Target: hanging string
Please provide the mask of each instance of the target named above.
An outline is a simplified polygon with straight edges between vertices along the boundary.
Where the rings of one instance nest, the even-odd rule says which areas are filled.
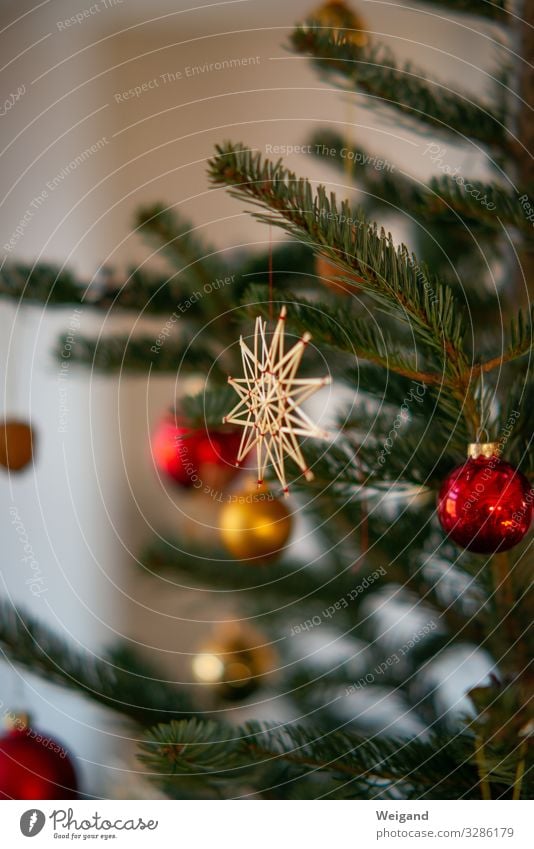
[[[273,320],[273,252],[272,229],[272,225],[269,223],[269,240],[268,263],[268,276],[269,298],[269,316],[271,323]]]
[[[482,436],[484,435],[484,441],[489,442],[489,435],[485,426],[486,420],[486,400],[485,396],[484,373],[481,369],[480,376],[480,423],[476,433],[475,441],[479,444],[482,440]]]

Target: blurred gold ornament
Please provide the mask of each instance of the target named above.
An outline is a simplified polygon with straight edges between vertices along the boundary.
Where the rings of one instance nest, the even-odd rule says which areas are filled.
[[[271,647],[265,643],[265,638],[253,629],[238,622],[232,622],[220,627],[210,642],[206,644],[198,654],[193,657],[192,664],[193,675],[199,683],[213,685],[219,696],[230,701],[240,700],[252,694],[272,671],[275,663],[275,654]]]
[[[33,455],[33,451],[34,435],[31,426],[25,422],[17,420],[7,420],[0,424],[0,464],[11,471],[18,471],[23,469],[31,462]]]
[[[15,730],[23,731],[31,727],[31,715],[24,711],[8,711],[4,717],[4,725],[6,729],[10,731]]]
[[[341,0],[328,0],[311,12],[309,18],[323,27],[332,28],[333,34],[344,36],[348,42],[359,48],[365,47],[369,40],[364,21],[362,17]]]
[[[315,256],[315,272],[321,283],[337,293],[355,294],[360,291],[358,284],[361,282],[358,277],[352,276],[343,268],[337,265],[331,260],[323,255],[319,254]],[[342,278],[349,277],[355,281],[351,284]]]
[[[277,499],[264,484],[258,488],[251,480],[250,486],[246,489],[230,496],[230,500],[225,503],[221,510],[219,519],[221,539],[228,552],[237,559],[246,560],[265,560],[274,558],[288,542],[292,529],[291,514],[283,501]]]

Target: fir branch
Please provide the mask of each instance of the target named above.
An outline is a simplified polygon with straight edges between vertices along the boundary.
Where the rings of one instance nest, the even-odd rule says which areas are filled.
[[[287,316],[287,326],[295,328],[298,332],[307,331],[313,336],[314,342],[367,361],[406,378],[423,383],[440,385],[443,381],[442,376],[418,369],[417,358],[411,352],[398,349],[398,343],[386,333],[371,324],[367,318],[351,316],[343,305],[333,306],[324,302],[309,301],[301,298],[297,301],[290,292],[278,291],[273,294],[275,308],[290,303],[291,308]],[[254,302],[254,312],[269,317],[269,307],[259,302],[261,289],[252,286],[247,292],[247,296]]]
[[[319,70],[341,88],[364,92],[368,97],[363,100],[364,104],[379,103],[398,110],[409,117],[429,126],[435,132],[448,133],[461,138],[474,138],[492,147],[503,147],[505,142],[504,115],[494,114],[491,105],[476,101],[471,95],[453,92],[443,84],[425,79],[424,73],[409,63],[398,68],[390,51],[384,47],[373,45],[360,49],[342,36],[317,26],[313,21],[306,25],[297,27],[291,36],[291,44],[295,52],[311,56]]]
[[[526,219],[518,201],[518,194],[510,192],[496,183],[487,183],[457,175],[453,177],[445,176],[438,178],[432,178],[429,182],[429,190],[421,208],[422,213],[447,215],[449,210],[458,213],[469,227],[480,230],[488,229],[502,234],[503,224],[521,230],[532,240],[532,227]]]
[[[393,371],[387,371],[380,367],[366,362],[358,362],[357,366],[343,372],[339,368],[335,375],[339,381],[352,388],[356,386],[360,395],[360,400],[365,402],[367,395],[372,406],[370,411],[367,404],[354,406],[342,413],[338,418],[338,425],[341,430],[361,429],[364,435],[368,432],[369,415],[374,414],[376,403],[380,404],[381,414],[388,431],[393,426],[396,417],[400,414],[410,421],[415,418],[425,423],[432,422],[438,410],[440,414],[440,426],[445,426],[452,434],[459,434],[460,440],[465,432],[462,417],[461,405],[456,397],[431,384],[415,386],[413,380],[401,376]],[[360,422],[354,415],[359,406],[362,410]],[[378,428],[374,436],[379,434]]]
[[[390,236],[369,223],[360,211],[354,211],[346,200],[339,205],[333,192],[329,198],[323,186],[318,186],[314,193],[309,182],[283,167],[280,161],[273,163],[241,145],[229,143],[217,149],[217,155],[209,164],[211,181],[216,185],[227,185],[231,195],[268,209],[270,213],[253,213],[258,220],[276,225],[305,241],[348,272],[345,281],[354,283],[356,277],[359,286],[391,314],[409,325],[414,335],[426,348],[427,354],[438,358],[442,367],[435,375],[454,394],[472,431],[476,433],[480,421],[478,408],[472,393],[472,380],[479,370],[489,371],[525,352],[524,346],[511,349],[503,355],[472,367],[463,348],[465,324],[452,290],[440,284],[405,246],[395,247]]]
[[[468,186],[470,193],[458,192],[456,180],[448,177],[432,181],[426,186],[395,170],[394,164],[379,156],[370,156],[364,149],[351,146],[337,131],[319,130],[310,138],[310,151],[325,163],[342,171],[346,182],[348,165],[356,186],[360,191],[359,200],[368,214],[379,215],[394,213],[413,218],[416,225],[414,236],[417,241],[417,252],[438,278],[456,290],[460,308],[468,307],[472,320],[484,327],[499,319],[502,312],[502,300],[493,290],[493,281],[488,288],[484,283],[489,277],[488,264],[502,259],[505,249],[502,221],[522,230],[527,239],[533,232],[526,233],[528,223],[520,210],[517,198],[503,192],[503,203],[487,209],[480,204],[478,197],[484,198],[486,192],[472,183]],[[493,190],[495,184],[490,184],[489,193]],[[496,188],[497,195],[504,191]]]
[[[243,289],[250,286],[252,281],[268,281],[270,260],[272,263],[273,280],[279,285],[280,281],[284,281],[285,285],[309,285],[309,278],[315,276],[315,261],[313,253],[307,245],[294,241],[284,241],[274,244],[268,251],[258,254],[254,253],[243,259],[239,284],[242,288],[237,291],[237,299],[242,300]]]
[[[353,444],[353,451],[357,451],[361,470],[366,487],[391,490],[392,483],[399,487],[400,483],[438,489],[445,475],[465,457],[466,438],[463,430],[458,434],[446,432],[442,426],[426,427],[424,423],[417,420],[412,421],[408,430],[397,437],[392,448],[390,434],[395,432],[390,421],[377,419],[374,423],[373,436],[363,441],[356,437]],[[350,484],[350,468],[337,476],[337,484]],[[317,464],[316,479],[325,481],[322,474],[322,460]]]
[[[228,386],[226,380],[224,385],[216,387],[216,374],[214,378],[210,377],[209,388],[194,395],[187,395],[180,398],[180,414],[184,416],[191,427],[210,427],[219,430],[230,427],[221,424],[226,414],[235,404],[235,392],[232,387]]]
[[[43,303],[49,305],[79,304],[83,302],[83,289],[81,283],[70,270],[66,269],[61,270],[59,267],[45,263],[33,267],[27,264],[18,262],[9,262],[4,264],[0,272],[0,296],[9,298],[20,302]]]
[[[346,200],[339,207],[334,193],[328,198],[324,187],[319,186],[314,194],[309,182],[282,167],[280,161],[274,164],[240,145],[229,144],[217,148],[218,155],[210,162],[210,178],[215,185],[228,185],[233,196],[250,200],[256,205],[273,210],[270,214],[254,213],[258,220],[275,224],[312,245],[349,272],[348,282],[358,279],[360,287],[402,322],[408,323],[414,335],[426,347],[427,351],[440,359],[442,368],[436,375],[443,373],[443,385],[448,385],[462,403],[465,416],[473,430],[477,430],[479,423],[478,409],[470,393],[469,366],[463,347],[465,328],[463,317],[459,315],[453,292],[431,277],[427,269],[402,245],[396,249],[390,236],[368,223],[361,212],[354,212]]]
[[[156,574],[163,574],[166,580],[171,580],[175,574],[179,579],[182,587],[186,581],[188,587],[202,590],[204,595],[214,592],[220,597],[221,592],[231,594],[234,599],[243,596],[248,604],[270,616],[272,612],[272,602],[276,601],[278,608],[291,606],[291,615],[295,620],[299,615],[295,606],[314,607],[316,612],[320,612],[320,607],[328,606],[349,595],[362,580],[373,570],[372,566],[361,569],[356,576],[351,570],[353,564],[338,541],[338,549],[330,548],[327,558],[318,558],[319,562],[303,564],[287,560],[277,564],[257,564],[251,569],[250,565],[230,560],[226,554],[217,548],[213,549],[211,558],[207,560],[205,549],[199,552],[192,549],[191,543],[177,538],[171,542],[154,541],[142,552],[141,563]],[[375,575],[377,587],[381,583]]]
[[[387,435],[384,430],[382,441],[364,432],[357,434],[351,439],[338,440],[325,452],[323,447],[311,444],[306,446],[306,456],[315,478],[310,482],[297,478],[298,470],[294,469],[293,491],[313,492],[317,496],[325,490],[332,502],[340,506],[350,498],[356,502],[379,496],[384,490],[391,492],[393,482],[398,497],[402,497],[403,492],[413,495],[414,486],[437,489],[446,474],[465,457],[465,439],[461,444],[464,452],[455,451],[450,442],[458,444],[460,439],[454,440],[436,428],[436,433],[413,428],[414,433],[405,434],[390,453],[382,451]],[[385,460],[381,463],[381,453],[385,453]],[[436,453],[439,449],[443,453],[436,458]],[[430,441],[439,437],[438,441],[434,444]]]
[[[517,198],[523,194],[521,190],[513,193],[494,183],[486,183],[465,177],[459,173],[430,179],[426,187],[402,174],[394,172],[394,167],[383,158],[371,155],[363,149],[348,144],[346,138],[333,130],[318,130],[311,138],[309,144],[312,154],[327,163],[335,166],[346,175],[349,166],[358,188],[362,187],[372,195],[404,212],[411,212],[428,223],[444,226],[460,221],[461,226],[467,227],[479,237],[481,233],[502,233],[502,224],[516,227],[532,239],[532,224],[527,220]]]
[[[228,274],[229,268],[224,260],[214,248],[199,238],[192,223],[161,203],[139,208],[136,213],[135,220],[136,229],[149,241],[159,247],[162,253],[169,257],[174,268],[185,268],[194,285],[202,285],[209,281]]]
[[[534,186],[534,123],[532,119],[532,105],[534,101],[534,65],[532,61],[534,54],[534,28],[532,24],[534,17],[534,0],[521,0],[514,22],[514,45],[519,55],[514,63],[513,90],[516,96],[508,105],[509,123],[514,129],[514,139],[511,146],[510,163],[513,167],[516,182],[524,190],[531,190]],[[534,251],[530,242],[525,242],[518,245],[518,259],[512,284],[515,290],[515,302],[519,305],[527,306],[534,301]]]
[[[187,301],[194,284],[193,280],[188,277],[188,272],[177,272],[167,275],[157,274],[140,267],[134,267],[129,269],[124,279],[115,290],[98,295],[94,301],[90,301],[91,305],[108,309],[129,309],[141,314],[155,314],[170,315],[176,310],[179,304]]]
[[[445,740],[432,739],[426,740],[366,739],[348,731],[318,731],[295,725],[275,727],[253,722],[231,730],[220,722],[191,720],[161,725],[148,734],[142,746],[141,761],[152,771],[154,780],[168,781],[169,776],[206,775],[209,779],[240,780],[252,770],[256,771],[278,761],[283,761],[293,765],[301,776],[325,772],[340,782],[353,782],[350,795],[357,797],[364,792],[368,799],[386,795],[394,799],[399,784],[406,798],[477,798],[477,772],[471,761],[470,739],[462,737]]]
[[[69,363],[108,373],[117,371],[173,373],[196,374],[210,370],[214,380],[221,379],[224,373],[218,370],[215,356],[210,354],[206,348],[190,345],[183,339],[178,340],[166,337],[163,344],[159,347],[156,336],[127,336],[123,335],[95,338],[78,335],[74,339],[64,334],[58,338],[54,354],[59,362],[65,362],[65,346],[68,342]]]
[[[210,163],[210,178],[215,185],[229,185],[231,195],[272,210],[271,214],[253,213],[261,221],[276,224],[324,254],[350,273],[349,281],[357,278],[359,286],[365,289],[380,305],[388,307],[401,321],[410,322],[413,331],[427,347],[438,352],[456,367],[462,359],[461,349],[464,325],[456,313],[452,292],[431,277],[430,272],[402,245],[396,249],[391,238],[368,222],[360,211],[354,211],[346,200],[339,207],[334,193],[328,197],[322,185],[314,193],[309,182],[282,167],[281,162],[273,163],[243,146],[228,143],[223,147],[217,146],[217,155]]]
[[[231,778],[231,771],[242,765],[241,746],[232,727],[210,720],[189,719],[184,722],[173,721],[168,725],[160,725],[148,733],[141,749],[144,753],[139,759],[157,772],[163,761],[171,774],[189,773],[194,775],[205,774],[212,775],[219,770]]]
[[[9,602],[2,600],[0,604],[0,648],[5,657],[49,681],[79,692],[94,702],[118,712],[145,727],[174,717],[188,714],[191,710],[186,693],[174,685],[163,681],[152,668],[125,644],[120,644],[101,657],[74,649],[45,626],[25,613],[21,613]]]
[[[418,254],[442,281],[451,287],[456,294],[459,309],[468,311],[472,326],[483,332],[488,332],[491,327],[502,319],[503,305],[503,296],[496,288],[492,270],[500,266],[507,249],[507,243],[494,232],[485,227],[472,226],[459,217],[447,216],[447,221],[441,216],[434,220],[430,214],[428,224],[423,219],[415,234]]]
[[[131,268],[124,279],[117,282],[112,290],[102,291],[88,281],[76,277],[72,271],[44,263],[33,266],[23,263],[6,263],[0,272],[0,295],[22,303],[38,303],[48,307],[71,305],[76,305],[107,312],[111,309],[128,310],[150,314],[172,314],[180,302],[185,301],[192,287],[192,281],[185,276],[155,274],[140,268]]]
[[[518,359],[531,352],[534,347],[534,305],[531,304],[528,315],[523,309],[519,309],[516,315],[511,318],[509,330],[509,343],[504,349],[501,354],[477,364],[473,367],[472,372],[474,376],[489,372],[505,364]]]

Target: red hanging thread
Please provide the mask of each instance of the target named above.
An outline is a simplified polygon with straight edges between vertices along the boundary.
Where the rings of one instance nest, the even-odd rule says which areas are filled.
[[[269,296],[269,316],[271,323],[273,320],[273,255],[272,232],[272,226],[273,225],[269,224],[269,241],[268,264],[269,278],[268,276]]]

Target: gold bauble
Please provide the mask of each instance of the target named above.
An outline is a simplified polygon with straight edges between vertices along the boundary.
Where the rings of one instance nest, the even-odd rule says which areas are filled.
[[[0,464],[11,471],[17,471],[21,470],[31,462],[33,455],[33,449],[34,435],[31,426],[25,422],[16,420],[7,420],[0,424]]]
[[[219,517],[221,538],[226,549],[235,559],[260,561],[274,558],[284,548],[290,536],[292,529],[291,513],[284,503],[269,492],[266,485],[259,487],[251,487],[230,496],[228,501],[224,504]]]
[[[327,0],[312,12],[309,18],[321,26],[331,28],[334,35],[343,35],[348,42],[359,48],[366,46],[369,40],[363,19],[342,0]]]
[[[205,645],[199,653],[193,657],[192,665],[193,675],[199,683],[213,685],[219,695],[228,700],[237,700],[248,697],[262,682],[265,677],[272,672],[275,664],[275,654],[271,647],[265,643],[265,638],[250,627],[238,622],[226,623],[218,629],[211,642]]]
[[[321,283],[337,293],[355,294],[360,290],[358,285],[361,281],[356,276],[352,277],[345,269],[337,265],[331,260],[321,254],[315,256],[315,272]],[[354,280],[354,284],[346,281],[340,277],[350,277]]]

